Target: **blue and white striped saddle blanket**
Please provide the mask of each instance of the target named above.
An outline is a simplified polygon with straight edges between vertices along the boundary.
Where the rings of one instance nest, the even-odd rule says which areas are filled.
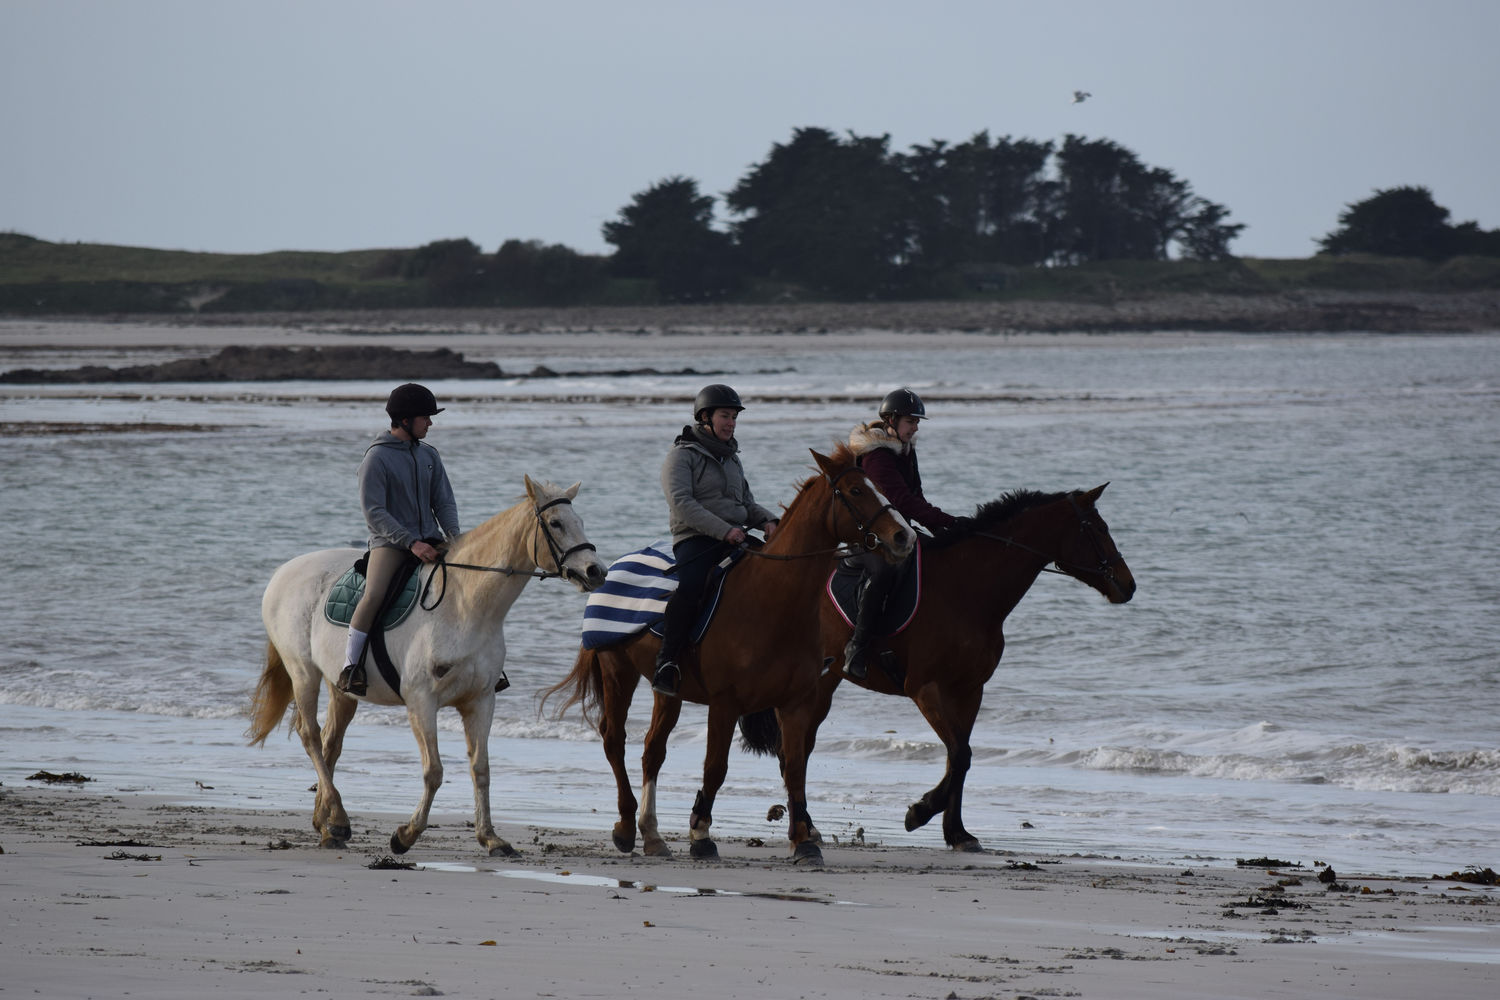
[[[667,602],[676,589],[675,562],[669,541],[663,539],[621,557],[611,564],[603,584],[589,594],[584,613],[581,638],[583,649],[595,649],[618,642],[649,627],[658,634]],[[695,643],[700,640],[717,605],[724,578],[723,571],[710,578],[704,607],[689,637]],[[741,553],[735,552],[736,561]]]

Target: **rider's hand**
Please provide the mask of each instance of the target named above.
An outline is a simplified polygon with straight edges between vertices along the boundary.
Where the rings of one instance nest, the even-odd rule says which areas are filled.
[[[765,522],[762,526],[762,530],[767,541],[770,541],[774,536],[779,528],[779,521],[775,520]]]
[[[431,563],[436,561],[439,556],[438,550],[430,544],[420,540],[413,543],[410,547],[410,551],[424,563]]]
[[[745,532],[740,526],[733,526],[725,535],[723,540],[732,545],[738,545],[743,543],[747,537]]]

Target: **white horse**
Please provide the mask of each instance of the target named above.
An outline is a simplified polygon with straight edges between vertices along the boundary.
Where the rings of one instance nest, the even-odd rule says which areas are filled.
[[[582,520],[570,505],[581,484],[564,489],[527,478],[527,498],[456,538],[447,552],[446,583],[441,569],[425,602],[429,606],[442,593],[434,609],[419,608],[384,638],[399,675],[399,695],[369,662],[367,701],[384,705],[404,705],[421,751],[425,792],[411,819],[390,837],[391,850],[404,854],[427,827],[430,808],[444,775],[435,733],[438,708],[453,705],[462,717],[474,790],[476,838],[491,855],[517,853],[493,828],[490,809],[488,739],[506,652],[502,621],[530,578],[557,575],[586,592],[602,584],[607,569],[585,537]],[[263,596],[262,617],[268,635],[267,660],[251,706],[250,742],[261,745],[295,700],[290,728],[297,732],[319,778],[312,822],[324,847],[343,848],[350,835],[350,823],[332,778],[344,734],[361,700],[339,691],[334,684],[344,664],[347,627],[327,622],[322,609],[331,587],[361,553],[355,548],[311,552],[285,563],[273,575]],[[331,699],[322,732],[317,720],[320,681],[326,681]]]

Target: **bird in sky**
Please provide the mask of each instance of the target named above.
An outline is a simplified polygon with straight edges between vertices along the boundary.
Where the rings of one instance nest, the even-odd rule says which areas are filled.
[[[1079,90],[1074,90],[1071,103],[1076,104],[1083,102],[1092,96],[1090,92]]]

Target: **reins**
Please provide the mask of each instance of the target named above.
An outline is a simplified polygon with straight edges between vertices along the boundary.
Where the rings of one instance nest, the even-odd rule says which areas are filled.
[[[825,474],[825,481],[829,484],[833,497],[842,503],[855,522],[856,531],[864,535],[861,550],[842,544],[832,548],[792,554],[777,554],[767,553],[740,543],[738,547],[747,554],[770,560],[787,561],[825,556],[832,554],[842,557],[853,555],[860,551],[868,552],[887,545],[864,522],[852,502],[839,487],[838,483],[847,474],[859,471],[859,466],[850,466],[834,476]],[[894,510],[894,505],[886,501],[870,518],[871,524],[884,513]]]
[[[572,503],[568,497],[560,497],[535,508],[534,515],[554,562],[559,569],[555,571],[540,570],[540,561],[536,556],[536,543],[534,534],[531,540],[534,569],[522,570],[506,566],[489,566],[466,563],[449,562],[440,554],[429,573],[420,595],[419,604],[422,609],[428,611],[435,610],[446,596],[447,572],[449,568],[500,574],[508,577],[523,576],[532,579],[560,578],[564,576],[562,567],[567,558],[579,551],[597,551],[592,543],[584,542],[565,550],[556,541],[542,516],[544,511],[554,506]],[[434,579],[440,570],[443,575],[437,599],[430,607],[426,601]]]
[[[1116,582],[1111,568],[1124,560],[1105,555],[1095,533],[1090,530],[1094,525],[1079,505],[1077,498],[1078,491],[1068,494],[1068,498],[1078,516],[1080,532],[1087,537],[1099,561],[1098,568],[1085,566],[1061,560],[1040,550],[1017,541],[1013,537],[996,535],[977,529],[971,534],[1000,542],[1008,546],[1039,556],[1052,565],[1044,565],[1041,571],[1066,575],[1086,574],[1091,575],[1101,575],[1112,582]]]

